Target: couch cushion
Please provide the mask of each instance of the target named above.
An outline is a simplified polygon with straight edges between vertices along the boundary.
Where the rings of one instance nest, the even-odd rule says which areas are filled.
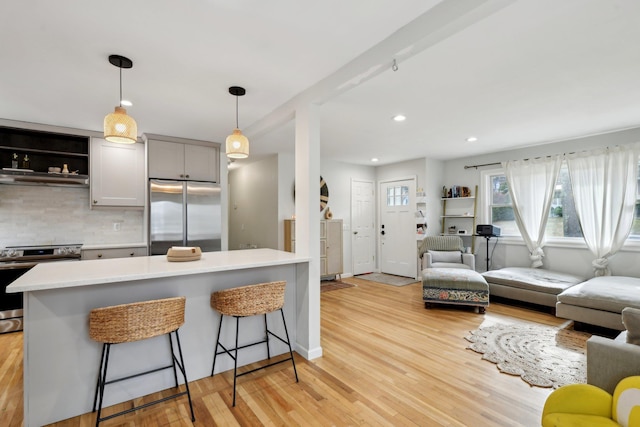
[[[431,256],[432,263],[442,262],[445,263],[462,263],[462,253],[459,251],[442,251],[428,250],[428,252]]]
[[[622,310],[622,321],[627,331],[626,338],[626,342],[631,344],[640,345],[640,309],[635,308],[631,307],[627,307]]]
[[[440,262],[436,263],[432,263],[430,268],[447,268],[462,269],[466,269],[471,270],[471,267],[465,264],[459,263],[453,263]]]
[[[501,285],[556,295],[573,286],[584,281],[582,277],[570,274],[535,268],[509,267],[498,270],[492,270],[482,274],[489,283],[493,283]]]
[[[640,308],[640,279],[631,277],[617,276],[603,276],[590,279],[587,281],[569,288],[558,295],[558,301],[562,303],[576,306],[608,311],[615,313],[621,313],[625,307],[631,307]]]

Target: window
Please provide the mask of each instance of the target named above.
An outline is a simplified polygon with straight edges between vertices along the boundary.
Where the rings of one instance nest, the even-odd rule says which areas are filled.
[[[387,206],[405,206],[409,204],[409,186],[397,186],[393,187],[387,187]]]
[[[519,235],[519,231],[516,224],[511,200],[508,188],[506,177],[503,173],[495,174],[489,176],[490,187],[489,196],[489,222],[501,228],[501,234],[505,236],[515,235]]]
[[[555,238],[579,238],[583,236],[574,204],[571,183],[567,164],[563,163],[558,176],[545,233],[546,237]],[[503,236],[520,236],[515,220],[512,203],[508,189],[506,177],[502,171],[497,170],[485,172],[486,195],[488,202],[487,216],[489,223],[500,227]],[[634,239],[640,239],[640,164],[634,221],[629,238]]]

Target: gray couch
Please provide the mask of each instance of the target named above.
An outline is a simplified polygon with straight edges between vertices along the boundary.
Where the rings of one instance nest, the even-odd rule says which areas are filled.
[[[626,307],[640,308],[640,278],[620,276],[603,276],[593,278],[565,290],[557,296],[556,316],[584,323],[621,331],[625,329],[621,317],[622,310]]]
[[[587,382],[612,393],[617,383],[628,376],[640,375],[640,310],[632,307],[626,307],[622,310],[621,323],[628,329],[620,333],[614,340],[594,335],[587,342]]]
[[[587,340],[587,383],[594,385],[603,389],[612,394],[618,382],[625,377],[636,375],[640,375],[640,346],[632,344],[626,342],[626,331],[621,333],[614,339],[594,335]]]
[[[537,268],[509,267],[498,270],[492,270],[482,274],[488,283],[491,295],[555,308],[558,294],[575,285],[584,281],[584,277]]]

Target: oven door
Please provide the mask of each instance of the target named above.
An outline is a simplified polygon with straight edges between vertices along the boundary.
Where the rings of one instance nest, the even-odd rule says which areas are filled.
[[[22,321],[23,313],[23,293],[7,293],[5,288],[35,265],[32,263],[0,263],[0,333],[5,333],[19,331],[23,329]]]

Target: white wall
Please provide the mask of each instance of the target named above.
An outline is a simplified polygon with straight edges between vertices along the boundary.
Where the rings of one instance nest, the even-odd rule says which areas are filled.
[[[280,153],[278,156],[278,191],[277,195],[278,201],[278,249],[284,250],[284,220],[293,218],[295,214],[294,184],[295,180],[295,157],[293,153]]]
[[[640,141],[640,128],[544,144],[479,156],[461,158],[444,162],[445,180],[449,185],[456,184],[468,186],[481,185],[481,170],[501,167],[494,166],[464,169],[464,166],[530,158],[579,151]],[[580,244],[576,247],[549,243],[545,248],[544,267],[550,269],[592,277],[594,273],[590,263],[594,257],[584,244]],[[529,266],[527,249],[522,242],[509,239],[500,239],[492,258],[492,269],[508,266]],[[628,244],[610,260],[610,267],[614,274],[640,277],[640,265],[637,261],[640,244]],[[485,271],[486,246],[483,238],[476,241],[476,266],[478,271]],[[477,201],[479,213],[478,224],[489,223],[481,209],[484,202],[481,198]],[[490,240],[489,252],[493,251],[495,239]]]
[[[278,186],[279,182],[278,169],[278,157],[274,155],[266,158],[229,171],[230,200],[229,213],[229,250],[243,249],[253,247],[278,249]]]

